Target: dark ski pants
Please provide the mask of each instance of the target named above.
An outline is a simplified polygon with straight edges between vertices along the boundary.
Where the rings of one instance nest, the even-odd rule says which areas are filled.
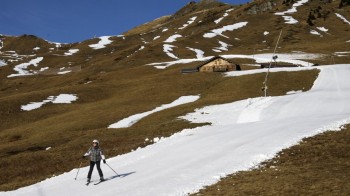
[[[102,169],[101,171],[100,165],[100,161],[95,162],[91,161],[90,162],[90,168],[88,173],[88,177],[86,178],[91,179],[92,172],[94,168],[94,167],[96,163],[97,168],[100,178],[104,177],[103,176]]]

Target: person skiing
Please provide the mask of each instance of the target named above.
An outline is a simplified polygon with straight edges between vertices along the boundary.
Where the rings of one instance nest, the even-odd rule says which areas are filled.
[[[106,162],[105,157],[102,150],[99,145],[99,141],[95,139],[94,141],[93,139],[93,146],[89,148],[89,150],[83,155],[83,159],[88,156],[90,157],[90,167],[87,178],[87,183],[90,183],[92,172],[96,164],[97,168],[99,174],[101,182],[102,181],[104,180],[103,175],[103,173],[100,167],[100,163],[102,159],[104,164],[106,164]]]

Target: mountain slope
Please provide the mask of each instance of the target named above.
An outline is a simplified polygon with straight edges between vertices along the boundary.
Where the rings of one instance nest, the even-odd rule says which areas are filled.
[[[182,117],[193,122],[202,123],[210,122],[211,125],[183,131],[168,138],[160,140],[158,143],[106,161],[115,167],[122,177],[104,167],[105,173],[108,180],[92,190],[85,188],[83,182],[88,168],[82,168],[78,181],[72,182],[77,170],[49,179],[38,184],[3,194],[30,195],[37,195],[39,190],[40,194],[60,195],[65,194],[84,195],[89,194],[114,195],[184,195],[197,191],[204,186],[216,182],[222,177],[234,172],[251,169],[262,161],[272,157],[279,151],[296,143],[304,137],[309,136],[332,129],[337,129],[350,121],[350,108],[347,103],[350,98],[348,76],[350,72],[350,65],[337,65],[322,68],[313,88],[308,92],[277,97],[264,97],[239,101],[231,103],[206,107]],[[246,118],[254,116],[255,118]]]
[[[190,3],[173,15],[164,17],[133,29],[119,36],[106,36],[69,44],[51,43],[34,36],[25,35],[16,37],[4,35],[0,35],[0,135],[1,141],[0,166],[8,169],[0,175],[0,190],[11,190],[40,181],[54,174],[58,175],[79,166],[81,153],[90,145],[86,143],[96,137],[102,140],[108,157],[126,153],[134,149],[152,144],[144,139],[169,136],[186,128],[200,126],[176,118],[204,106],[226,103],[263,95],[261,91],[263,78],[262,74],[231,78],[223,77],[220,73],[181,75],[181,69],[196,66],[215,55],[225,55],[235,63],[241,64],[244,69],[257,69],[257,64],[271,61],[272,53],[279,34],[282,29],[282,38],[278,47],[279,61],[286,63],[298,60],[304,65],[321,64],[348,63],[350,38],[348,34],[350,27],[350,6],[346,5],[339,9],[340,1],[311,0],[307,1],[268,1],[258,0],[248,4],[237,6],[208,1],[197,3]],[[316,70],[296,73],[271,73],[270,95],[282,95],[291,90],[308,90],[317,76]],[[152,110],[163,104],[168,104],[182,96],[201,94],[201,99],[196,102],[157,113],[147,117],[129,128],[113,130],[106,127],[129,116]],[[70,104],[57,104],[50,98],[57,97],[63,94],[75,95],[78,99]],[[23,106],[33,103],[37,105],[44,102],[42,107],[28,111],[22,110]],[[292,24],[287,24],[284,16],[292,17],[299,22]],[[45,162],[45,166],[32,163],[32,159],[39,159]],[[284,13],[295,6],[296,12]],[[25,76],[8,77],[22,72]],[[23,173],[32,177],[24,178]]]

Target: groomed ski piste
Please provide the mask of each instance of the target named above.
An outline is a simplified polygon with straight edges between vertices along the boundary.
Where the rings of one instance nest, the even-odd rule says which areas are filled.
[[[107,159],[107,163],[121,176],[118,177],[107,165],[101,164],[104,175],[108,180],[98,185],[85,186],[88,167],[81,168],[77,180],[74,180],[77,169],[24,188],[8,192],[1,192],[0,195],[32,196],[45,195],[55,196],[70,195],[114,195],[186,195],[197,191],[205,186],[218,182],[220,178],[238,171],[248,170],[257,166],[263,161],[272,158],[281,150],[297,144],[303,137],[310,137],[328,130],[339,130],[344,125],[350,123],[350,64],[319,66],[320,73],[311,90],[277,97],[258,97],[220,105],[208,106],[197,110],[180,118],[186,119],[193,122],[208,122],[212,124],[196,128],[184,130],[147,147],[119,156]],[[92,179],[96,182],[98,181],[98,173],[94,171]],[[229,75],[225,77],[239,77]],[[247,74],[255,74],[248,71]]]

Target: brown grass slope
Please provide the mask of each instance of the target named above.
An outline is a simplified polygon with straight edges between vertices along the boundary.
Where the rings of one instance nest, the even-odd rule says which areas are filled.
[[[349,6],[339,9],[337,1],[329,2],[314,0],[299,8],[295,16],[301,23],[294,25],[286,25],[281,17],[272,13],[286,10],[291,7],[277,0],[272,8],[265,10],[264,6],[267,1],[258,0],[245,5],[237,6],[222,4],[191,3],[172,16],[140,26],[126,33],[124,37],[112,37],[113,42],[103,49],[93,50],[88,45],[98,43],[98,38],[78,43],[66,44],[59,47],[33,36],[2,36],[5,47],[0,50],[0,60],[8,50],[14,50],[21,55],[28,55],[18,62],[8,62],[8,66],[0,67],[0,153],[0,167],[7,169],[0,173],[0,190],[11,190],[40,181],[55,174],[59,174],[77,167],[80,162],[80,156],[86,149],[93,138],[99,138],[102,142],[108,157],[128,152],[133,149],[147,145],[145,138],[168,136],[183,129],[198,126],[176,118],[192,111],[196,108],[214,104],[225,103],[262,95],[260,89],[265,74],[228,78],[216,73],[212,74],[196,74],[184,75],[180,74],[180,69],[198,65],[198,63],[175,65],[165,70],[157,70],[145,64],[173,60],[163,52],[164,40],[176,33],[184,36],[172,44],[176,46],[174,53],[181,58],[195,58],[195,53],[185,47],[197,48],[205,51],[205,56],[218,55],[211,48],[219,46],[218,41],[223,41],[232,45],[227,52],[220,54],[246,54],[271,52],[279,32],[283,28],[283,39],[277,52],[289,52],[297,50],[330,54],[339,51],[344,51],[350,38],[345,36],[350,27],[333,14],[339,13],[350,19]],[[271,73],[271,95],[282,95],[291,90],[308,90],[317,76],[317,71],[309,71],[294,73]],[[199,101],[163,111],[147,117],[130,128],[122,129],[107,129],[108,125],[134,114],[151,110],[162,104],[169,103],[181,96],[201,94]],[[36,57],[45,57],[38,67],[29,67],[35,71],[48,66],[52,74],[10,78],[6,77],[14,72],[13,67]],[[55,96],[63,93],[74,93],[80,98],[72,104],[46,104],[42,108],[27,112],[20,110],[21,105],[44,100],[49,96]],[[309,11],[319,7],[332,13],[325,18],[317,18],[313,21],[314,25],[329,28],[329,34],[321,34],[325,37],[315,37],[309,33],[311,27],[307,22]],[[204,38],[203,34],[211,30],[243,21],[249,21],[246,28],[223,33],[230,38],[219,36],[212,38]],[[58,75],[54,72],[60,68],[78,66],[82,69],[65,75]],[[212,22],[223,16],[226,10],[236,8],[218,24]],[[196,21],[183,29],[179,29],[193,16],[197,16]],[[80,49],[77,53],[71,56],[63,56],[70,49]],[[337,63],[350,61],[348,56],[335,58]],[[322,59],[314,63],[326,64],[330,59]],[[42,49],[33,53],[33,48],[39,45]],[[249,60],[233,60],[239,63],[249,63]],[[269,36],[263,36],[264,31],[270,31]],[[38,160],[46,164],[37,164]],[[48,152],[45,147],[52,147]],[[138,50],[144,45],[144,50]],[[156,35],[161,37],[155,40]]]

